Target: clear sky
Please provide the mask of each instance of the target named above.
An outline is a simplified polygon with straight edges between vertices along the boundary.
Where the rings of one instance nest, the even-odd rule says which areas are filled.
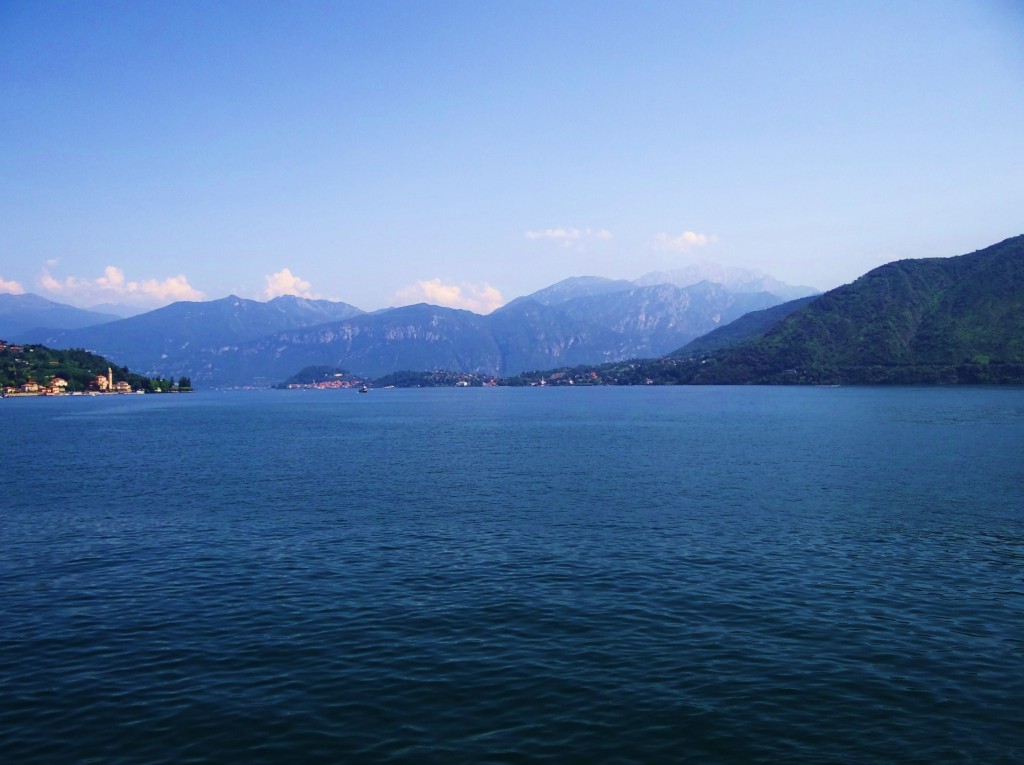
[[[232,293],[260,299],[285,291],[343,300],[367,310],[425,300],[482,310],[576,274],[631,278],[698,259],[760,269],[791,283],[830,289],[890,260],[966,253],[1024,232],[1024,6],[1014,0],[661,2],[477,0],[465,2],[61,2],[0,0],[0,291],[27,291],[77,305],[117,302],[154,306],[180,299],[213,299]]]

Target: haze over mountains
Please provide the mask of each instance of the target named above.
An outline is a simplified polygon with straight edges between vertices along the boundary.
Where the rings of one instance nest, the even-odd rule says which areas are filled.
[[[38,334],[41,330],[74,329],[106,323],[118,319],[116,315],[78,308],[68,305],[54,302],[34,294],[16,294],[0,293],[0,339],[16,339],[27,334]]]
[[[371,377],[403,370],[444,370],[508,376],[525,371],[609,364],[618,382],[648,378],[677,383],[892,383],[1024,382],[1024,235],[965,256],[898,261],[873,270],[846,286],[786,302],[775,292],[741,290],[765,285],[790,294],[807,289],[778,287],[762,275],[724,274],[738,290],[708,280],[686,285],[694,274],[670,272],[630,281],[575,276],[514,301],[488,315],[424,304],[367,313],[344,303],[283,297],[263,303],[233,296],[204,303],[176,303],[141,316],[71,329],[15,332],[10,340],[95,350],[146,375],[187,375],[200,385],[239,385],[276,382],[307,366],[339,367]],[[21,320],[61,316],[77,322],[97,322],[97,315],[72,309],[66,314],[35,295],[0,296],[0,318],[12,315],[11,306],[25,305]],[[640,358],[653,359],[640,365],[611,363]],[[673,278],[683,283],[639,284]]]
[[[666,271],[656,271],[645,274],[633,282],[636,286],[651,286],[663,284],[671,284],[682,287],[689,286],[704,281],[719,284],[734,292],[744,293],[767,292],[789,300],[819,293],[815,288],[789,285],[759,271],[701,261],[696,261],[685,266]]]
[[[486,316],[461,310],[423,304],[366,313],[348,304],[286,296],[263,303],[234,296],[207,302],[180,302],[141,315],[91,326],[61,327],[31,319],[7,333],[18,342],[37,342],[54,347],[85,347],[142,373],[191,376],[196,385],[237,385],[279,380],[310,364],[334,365],[372,376],[400,370],[452,369],[498,375],[574,363],[589,363],[665,353],[745,313],[781,303],[785,296],[756,288],[771,286],[786,294],[812,292],[811,288],[791,288],[759,273],[732,269],[728,274],[736,288],[699,279],[710,268],[718,276],[726,271],[705,266],[663,276],[677,283],[647,284],[658,279],[649,273],[640,279],[646,284],[595,277],[575,277],[516,300]]]

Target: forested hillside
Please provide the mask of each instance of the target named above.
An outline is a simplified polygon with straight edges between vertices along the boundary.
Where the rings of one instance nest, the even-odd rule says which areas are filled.
[[[850,284],[830,291],[782,320],[762,337],[727,352],[715,354],[697,369],[691,382],[701,383],[997,383],[1024,381],[1024,235],[971,254],[956,257],[898,261],[879,267]]]

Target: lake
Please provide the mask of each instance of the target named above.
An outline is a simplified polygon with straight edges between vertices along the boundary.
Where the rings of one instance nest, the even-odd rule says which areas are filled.
[[[1024,758],[1024,394],[1021,388],[885,388],[645,387],[335,391],[201,392],[191,395],[41,398],[0,401],[4,457],[0,540],[0,751],[9,763],[661,763],[1020,763]]]

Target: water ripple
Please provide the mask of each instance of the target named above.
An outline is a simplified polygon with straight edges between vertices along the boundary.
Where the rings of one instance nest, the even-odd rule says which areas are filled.
[[[885,762],[1014,763],[1024,760],[1024,639],[1024,549],[1021,391],[752,390],[660,391],[495,392],[425,392],[361,398],[197,397],[151,406],[146,397],[106,419],[99,400],[89,416],[35,402],[2,414],[23,447],[7,464],[0,580],[0,749],[9,762],[152,763]],[[118,459],[98,462],[77,445],[117,438]],[[40,472],[32,455],[46,452],[55,469]]]

